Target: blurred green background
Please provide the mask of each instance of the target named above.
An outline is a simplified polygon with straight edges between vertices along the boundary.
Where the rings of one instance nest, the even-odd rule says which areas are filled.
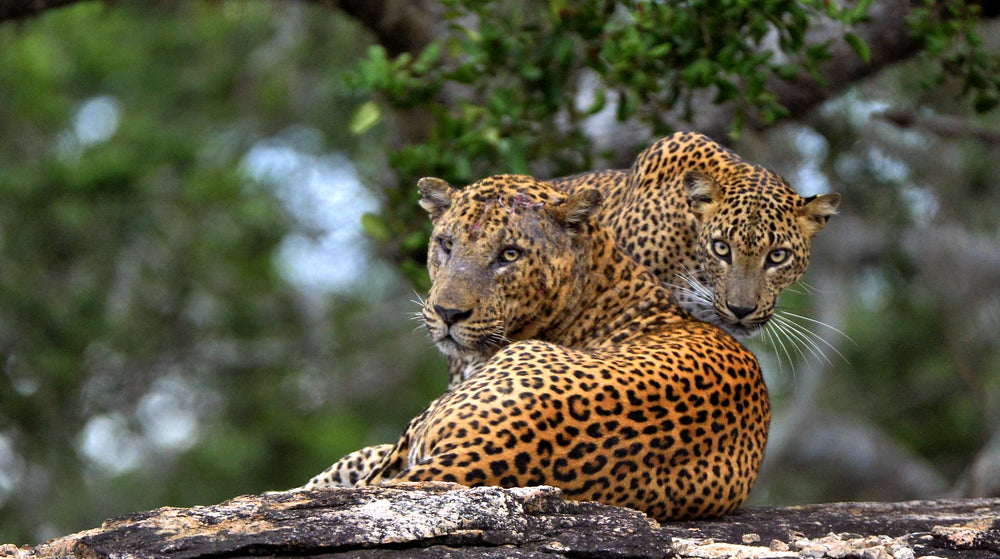
[[[417,176],[438,175],[460,184],[492,172],[531,172],[545,177],[626,164],[643,146],[718,102],[739,107],[713,134],[747,158],[780,172],[805,194],[836,190],[845,196],[842,211],[819,237],[804,285],[784,295],[783,308],[826,324],[798,320],[811,334],[768,333],[750,342],[766,369],[776,415],[764,471],[751,499],[756,504],[1000,494],[1000,168],[996,70],[1000,29],[990,16],[959,26],[936,11],[911,13],[911,31],[924,41],[909,55],[804,111],[785,110],[769,92],[768,76],[810,71],[830,54],[808,49],[801,39],[819,3],[771,3],[775,19],[745,19],[753,3],[690,2],[689,13],[665,13],[657,3],[547,2],[536,14],[515,3],[443,2],[430,12],[450,39],[402,56],[353,14],[312,2],[78,2],[27,20],[0,22],[0,542],[33,543],[96,525],[108,517],[151,508],[215,503],[237,495],[298,486],[344,454],[363,445],[394,441],[410,418],[446,387],[445,365],[412,317],[426,280],[421,261],[427,231],[413,189]],[[858,35],[850,35],[852,57],[878,58]],[[868,3],[859,12],[832,14],[851,29]],[[767,48],[803,58],[753,57]]]

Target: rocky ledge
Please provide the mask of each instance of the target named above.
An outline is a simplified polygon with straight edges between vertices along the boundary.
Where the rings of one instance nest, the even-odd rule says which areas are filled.
[[[922,557],[997,558],[1000,554],[1000,499],[921,501],[894,503],[845,503],[788,507],[748,507],[729,517],[710,521],[658,523],[633,510],[563,499],[560,490],[548,487],[505,489],[492,487],[468,488],[447,484],[422,484],[243,496],[216,505],[187,508],[168,507],[109,520],[99,527],[33,546],[0,545],[0,557],[33,558],[232,558],[236,557],[393,558],[663,558],[667,557],[830,558],[908,559]]]

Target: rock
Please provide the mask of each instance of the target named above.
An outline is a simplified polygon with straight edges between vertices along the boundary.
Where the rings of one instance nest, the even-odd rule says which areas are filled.
[[[60,538],[32,547],[0,546],[0,557],[33,558],[176,558],[309,556],[319,558],[357,557],[367,559],[419,558],[605,558],[730,557],[770,559],[815,557],[825,558],[915,559],[921,557],[995,558],[1000,552],[1000,499],[907,502],[903,503],[848,503],[794,507],[752,507],[715,521],[656,523],[637,511],[592,503],[564,500],[559,490],[548,487],[504,489],[493,487],[467,488],[451,484],[410,484],[393,486],[241,496],[217,505],[186,508],[163,508],[109,520],[100,527]]]
[[[744,544],[750,539],[768,547],[773,554],[763,554],[755,549],[739,551],[725,556],[766,557],[789,557],[788,552],[798,557],[905,559],[927,556],[996,559],[1000,554],[1000,499],[970,499],[960,500],[916,501],[893,503],[844,503],[783,507],[747,507],[730,516],[710,521],[663,523],[661,531],[673,537],[679,556],[687,556],[688,550],[708,542],[725,542]]]
[[[671,556],[670,541],[641,512],[561,499],[561,492],[551,487],[520,488],[507,490],[494,487],[468,488],[446,484],[413,485],[242,496],[211,507],[163,508],[107,521],[100,527],[21,550],[13,557],[176,558],[263,556],[367,557],[378,558],[411,557],[558,557],[570,555],[581,557],[658,558]]]

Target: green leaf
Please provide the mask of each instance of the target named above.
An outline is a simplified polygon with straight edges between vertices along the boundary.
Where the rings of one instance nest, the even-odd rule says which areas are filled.
[[[363,134],[376,124],[377,124],[381,117],[381,111],[375,101],[368,101],[357,108],[350,119],[349,128],[352,134],[359,135]]]
[[[633,90],[629,89],[618,93],[619,101],[617,113],[617,120],[623,122],[632,116],[638,109],[640,102],[637,94]]]
[[[704,87],[708,85],[715,71],[715,67],[711,60],[704,58],[700,58],[689,64],[681,73],[682,79],[689,85],[693,87]]]
[[[774,69],[777,74],[780,78],[784,80],[789,81],[793,79],[798,75],[799,69],[798,65],[794,64],[784,64],[778,66]]]
[[[847,33],[844,38],[847,43],[855,50],[866,64],[871,63],[871,56],[870,49],[862,38],[853,33]]]
[[[827,44],[823,43],[824,44],[817,44],[809,46],[806,50],[806,68],[813,69],[822,61],[828,60],[831,56],[827,47]]]
[[[851,24],[867,20],[868,18],[867,12],[872,0],[860,0],[854,8],[850,10],[845,18],[846,23]]]
[[[605,91],[602,89],[595,89],[594,98],[592,104],[584,110],[583,115],[592,115],[602,110],[606,104],[607,97]]]
[[[425,74],[439,62],[441,57],[441,44],[437,42],[433,42],[424,49],[411,66],[412,71],[417,74]]]
[[[378,242],[387,242],[391,237],[391,233],[389,227],[381,217],[371,213],[364,213],[360,219],[362,228],[367,235]]]
[[[483,129],[482,134],[482,139],[488,144],[494,146],[498,146],[500,143],[500,132],[498,128],[494,126],[490,126]]]
[[[668,42],[664,42],[650,48],[646,55],[650,58],[656,59],[665,57],[670,54],[673,48],[672,44]]]
[[[719,104],[736,99],[739,97],[739,90],[736,84],[729,80],[721,78],[716,80],[715,84],[717,88],[717,94],[712,103]]]
[[[535,65],[528,63],[520,65],[518,69],[522,77],[529,81],[537,81],[544,75],[543,71]]]
[[[428,236],[422,231],[416,231],[404,237],[400,245],[403,250],[410,251],[414,251],[427,246],[428,242]]]

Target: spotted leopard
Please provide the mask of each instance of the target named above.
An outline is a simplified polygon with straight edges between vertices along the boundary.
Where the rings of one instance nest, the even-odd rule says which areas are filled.
[[[630,169],[589,172],[551,180],[553,184],[569,192],[597,188],[607,199],[597,219],[611,230],[625,250],[673,288],[682,305],[697,318],[720,327],[739,338],[753,336],[773,317],[778,296],[801,277],[809,262],[811,241],[837,210],[841,199],[839,193],[802,197],[779,174],[741,159],[738,155],[702,134],[680,131],[661,139],[641,152]]]
[[[720,327],[740,338],[755,334],[773,315],[778,295],[799,278],[808,264],[811,241],[836,211],[841,198],[837,193],[801,198],[780,175],[742,160],[739,156],[702,134],[681,131],[659,140],[642,152],[629,170],[593,171],[550,181],[568,193],[596,188],[606,200],[596,215],[598,221],[611,230],[621,246],[674,290],[684,308],[695,317]],[[354,452],[310,480],[303,488],[308,489],[347,485],[378,465],[390,444]],[[475,373],[482,361],[449,354],[450,388]]]
[[[424,317],[432,337],[445,354],[480,363],[476,374],[446,392],[411,422],[400,440],[360,485],[418,481],[450,481],[470,485],[522,486],[544,484],[560,487],[568,497],[633,507],[659,519],[710,517],[730,513],[745,501],[762,460],[770,416],[766,388],[755,357],[728,334],[681,311],[670,290],[618,248],[610,232],[595,220],[602,196],[594,189],[570,194],[528,176],[502,175],[482,180],[460,191],[435,178],[420,182],[421,202],[434,224],[427,261],[433,285],[424,305]]]

